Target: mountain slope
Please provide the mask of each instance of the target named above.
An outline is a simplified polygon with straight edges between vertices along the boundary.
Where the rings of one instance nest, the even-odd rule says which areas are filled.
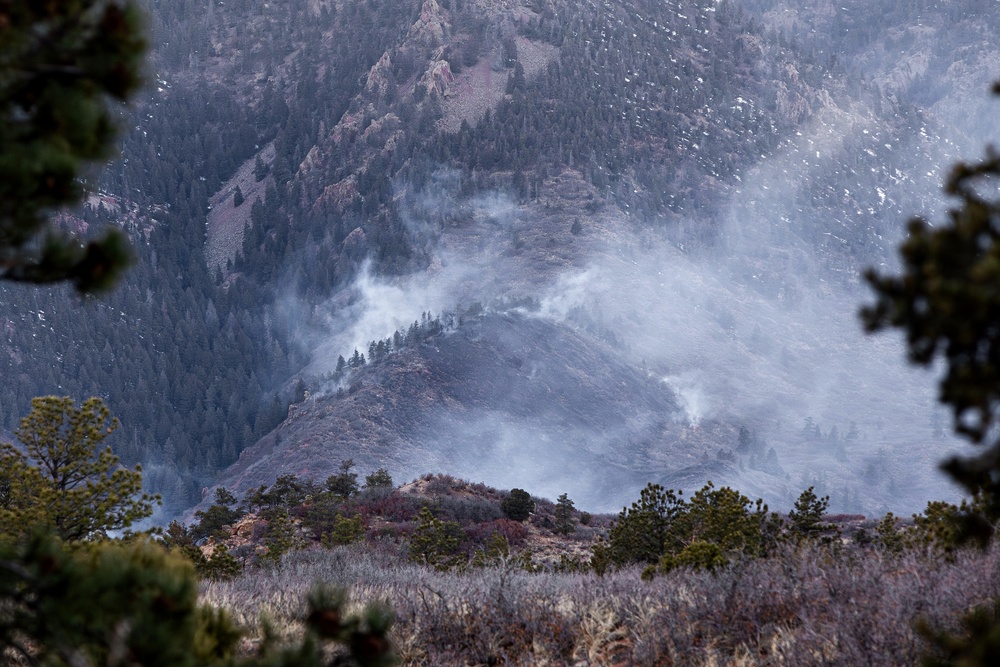
[[[513,486],[515,473],[541,480],[533,488],[611,508],[649,480],[727,480],[780,506],[810,483],[831,494],[836,508],[904,511],[947,492],[932,466],[948,447],[929,379],[904,370],[898,344],[862,340],[855,319],[863,266],[892,263],[902,220],[913,211],[939,211],[938,176],[976,136],[967,126],[951,131],[953,116],[979,99],[976,83],[994,60],[986,35],[1000,13],[992,4],[889,3],[881,14],[859,2],[577,0],[394,2],[150,0],[154,53],[150,88],[128,121],[122,160],[105,172],[91,203],[66,218],[78,227],[114,221],[131,229],[139,267],[107,301],[82,307],[65,295],[0,287],[0,321],[8,338],[0,372],[14,380],[0,389],[3,428],[12,431],[32,394],[102,394],[124,425],[116,447],[128,463],[143,461],[151,484],[178,512],[212,484],[262,484],[286,469],[321,473],[348,456],[416,473],[434,469]],[[388,355],[350,377],[336,375],[337,360],[438,314],[478,312],[485,310],[431,341]],[[509,357],[537,364],[535,377],[497,364]],[[913,76],[900,74],[923,59],[929,64]]]
[[[405,479],[433,470],[465,471],[508,485],[568,491],[591,504],[610,507],[625,500],[634,485],[635,458],[652,443],[681,433],[678,405],[668,387],[623,362],[604,345],[537,316],[514,313],[495,313],[465,318],[464,323],[351,373],[349,391],[317,394],[292,407],[288,418],[276,431],[247,451],[227,473],[225,485],[241,491],[272,480],[275,464],[305,477],[323,479],[334,472],[343,458],[353,458],[363,470],[384,466]],[[678,456],[687,459],[694,453],[678,450]]]
[[[404,476],[432,469],[514,485],[517,469],[547,494],[568,490],[601,508],[612,507],[651,479],[729,481],[782,506],[809,484],[834,494],[834,507],[857,512],[919,507],[927,497],[951,493],[932,470],[943,446],[929,380],[904,371],[896,344],[866,347],[854,322],[862,266],[890,261],[901,218],[914,210],[935,208],[936,174],[956,148],[913,98],[895,97],[858,75],[758,24],[735,3],[562,3],[505,7],[471,2],[448,6],[429,1],[371,66],[341,118],[315,137],[286,188],[311,208],[296,217],[281,194],[251,225],[234,277],[273,280],[261,267],[284,266],[298,299],[283,311],[313,354],[303,377],[320,394],[338,356],[361,350],[426,313],[461,311],[477,301],[538,299],[553,347],[588,348],[606,363],[577,366],[591,387],[616,387],[626,368],[647,378],[635,394],[615,393],[611,408],[582,415],[565,409],[582,390],[551,367],[540,383],[560,390],[546,398],[522,383],[506,381],[495,411],[476,402],[495,388],[489,378],[468,373],[445,395],[454,371],[440,360],[402,363],[412,349],[342,383],[358,391],[346,400],[311,398],[218,480],[227,486],[266,482],[281,469],[327,474],[343,457],[398,468]],[[453,332],[445,349],[465,367],[493,368],[498,350]],[[642,407],[646,394],[669,388],[679,396],[670,416]],[[585,457],[566,457],[576,442],[603,443]],[[544,354],[525,318],[524,344]],[[739,426],[753,432],[752,446],[739,448]],[[517,463],[544,449],[534,471]],[[312,444],[318,433],[329,439],[328,455]],[[402,379],[417,367],[426,386]],[[631,414],[624,431],[611,415]],[[594,470],[611,471],[606,485]],[[900,401],[879,406],[887,394]]]

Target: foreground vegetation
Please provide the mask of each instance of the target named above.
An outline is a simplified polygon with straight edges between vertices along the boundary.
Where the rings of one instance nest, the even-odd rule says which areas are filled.
[[[141,469],[126,470],[102,443],[116,425],[101,400],[39,397],[16,433],[20,446],[3,445],[0,472],[0,652],[8,664],[73,665],[346,665],[725,664],[903,664],[926,658],[929,664],[946,664],[966,650],[968,630],[993,628],[1000,591],[1000,551],[963,546],[962,531],[969,517],[985,513],[981,495],[959,507],[935,502],[906,526],[890,514],[876,523],[825,516],[827,500],[806,489],[788,514],[774,513],[732,489],[709,484],[689,496],[651,484],[616,517],[581,513],[565,493],[553,503],[518,489],[503,491],[441,475],[429,475],[397,488],[387,470],[374,470],[361,481],[349,459],[324,483],[285,475],[238,498],[222,487],[194,524],[112,538],[109,534],[149,515],[157,498],[141,494]]]
[[[240,504],[224,489],[191,527],[172,526],[166,541],[188,540],[184,547],[205,577],[202,600],[227,611],[245,633],[242,650],[249,653],[264,640],[265,629],[290,642],[302,636],[306,594],[315,582],[352,590],[356,605],[387,604],[396,614],[389,636],[403,665],[636,664],[640,665],[889,664],[949,664],[963,649],[969,625],[994,619],[994,601],[1000,598],[1000,551],[964,546],[960,538],[965,520],[983,509],[977,499],[959,506],[936,502],[911,520],[827,516],[826,500],[805,489],[789,514],[776,513],[731,489],[709,484],[689,496],[651,484],[616,517],[579,512],[564,494],[554,503],[519,490],[503,491],[441,475],[428,475],[395,489],[384,469],[370,474],[362,487],[348,462],[323,484],[286,475],[272,486],[251,490]]]
[[[787,547],[771,558],[730,565],[712,573],[684,568],[644,582],[637,566],[599,576],[592,573],[527,572],[502,565],[481,570],[445,572],[407,562],[405,551],[384,543],[378,548],[356,545],[331,549],[313,548],[287,555],[277,567],[250,571],[237,579],[204,583],[203,601],[227,609],[251,638],[262,636],[262,613],[286,637],[302,632],[303,595],[315,581],[350,587],[358,603],[387,600],[397,616],[390,635],[404,664],[421,665],[601,665],[860,665],[917,664],[933,646],[919,631],[920,626],[959,630],[963,613],[1000,595],[999,552],[964,551],[948,559],[915,550],[895,557],[873,552],[836,555],[824,546]]]

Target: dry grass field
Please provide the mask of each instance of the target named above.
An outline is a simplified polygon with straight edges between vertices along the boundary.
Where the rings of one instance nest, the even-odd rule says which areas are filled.
[[[384,600],[394,608],[397,620],[391,635],[403,665],[701,665],[736,666],[793,665],[914,665],[928,648],[914,626],[920,617],[935,627],[955,629],[965,611],[1000,595],[1000,552],[966,551],[949,559],[912,552],[897,557],[850,548],[833,553],[823,548],[788,549],[777,557],[738,563],[715,573],[681,570],[643,582],[638,569],[626,569],[603,576],[550,572],[529,573],[509,566],[441,572],[407,562],[398,545],[375,543],[328,549],[316,547],[288,554],[275,568],[250,570],[234,581],[204,583],[204,601],[227,608],[247,632],[246,649],[250,650],[262,634],[261,618],[265,616],[277,632],[289,637],[301,632],[306,593],[317,581],[350,589],[354,606]]]

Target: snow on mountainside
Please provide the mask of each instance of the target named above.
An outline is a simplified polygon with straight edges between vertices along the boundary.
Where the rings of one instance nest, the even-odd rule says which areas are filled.
[[[952,492],[933,466],[956,443],[943,436],[931,376],[906,369],[897,341],[864,339],[854,313],[866,296],[859,277],[864,266],[890,264],[906,215],[940,209],[940,173],[960,155],[942,97],[925,109],[916,82],[896,80],[918,49],[893,64],[876,56],[903,31],[923,45],[921,27],[894,24],[887,36],[834,60],[797,41],[814,31],[835,29],[822,1],[791,8],[779,2],[438,3],[429,0],[398,28],[336,123],[319,133],[288,185],[318,214],[349,221],[333,257],[357,257],[358,276],[327,295],[293,299],[280,310],[313,355],[301,376],[313,394],[217,480],[241,490],[289,471],[321,479],[349,456],[367,469],[385,465],[400,477],[438,471],[553,495],[565,491],[596,509],[614,509],[650,480],[689,487],[713,478],[786,507],[804,486],[815,485],[839,511],[908,511]],[[331,381],[336,361],[431,314],[460,312],[482,301],[488,313]],[[970,57],[979,72],[992,60],[966,30],[966,46],[938,76],[957,95],[971,95]],[[399,225],[413,250],[407,269],[368,264],[393,225]],[[489,303],[527,297],[538,304],[531,312],[489,309]],[[361,193],[372,179],[386,178],[386,195],[375,205]],[[314,249],[278,254],[290,261],[320,261]]]
[[[1000,67],[994,42],[1000,5],[976,1],[752,0],[225,0],[149,1],[154,81],[127,119],[121,161],[103,173],[90,204],[65,219],[77,226],[116,219],[132,228],[138,262],[120,288],[85,313],[63,294],[0,286],[0,320],[8,345],[0,360],[0,428],[12,432],[35,394],[102,395],[123,424],[114,447],[130,465],[141,461],[151,489],[165,494],[168,513],[181,513],[217,483],[243,489],[289,471],[321,478],[349,456],[367,471],[385,464],[396,478],[438,471],[549,495],[569,492],[583,508],[615,509],[650,480],[690,489],[711,478],[785,508],[806,485],[830,494],[833,510],[904,513],[952,493],[934,465],[957,446],[934,399],[933,375],[906,368],[898,338],[864,338],[855,312],[868,297],[861,276],[865,266],[891,268],[907,216],[942,211],[941,176],[957,158],[973,156],[997,128],[987,86]],[[337,371],[358,349],[370,363]]]

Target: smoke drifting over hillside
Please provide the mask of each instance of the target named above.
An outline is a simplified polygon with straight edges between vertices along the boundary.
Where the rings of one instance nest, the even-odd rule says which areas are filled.
[[[775,100],[719,85],[716,99],[676,107],[677,136],[631,134],[625,151],[643,155],[608,178],[602,155],[582,160],[563,144],[569,161],[551,167],[507,165],[506,133],[491,143],[467,130],[436,154],[449,162],[418,187],[400,177],[391,193],[415,255],[426,260],[423,271],[387,278],[367,266],[351,284],[301,319],[313,357],[306,374],[321,379],[320,407],[299,413],[332,415],[322,437],[339,438],[337,452],[390,468],[400,478],[433,470],[552,496],[567,491],[583,508],[616,510],[650,480],[689,490],[709,480],[731,485],[785,509],[807,485],[831,496],[832,510],[870,513],[919,511],[928,499],[956,496],[936,463],[963,445],[951,436],[947,414],[936,405],[934,373],[908,367],[898,335],[865,336],[856,313],[871,298],[860,275],[868,265],[892,271],[905,221],[913,213],[939,217],[946,205],[939,193],[944,171],[982,136],[983,73],[996,56],[986,47],[959,63],[943,45],[975,45],[976,21],[949,36],[895,2],[888,32],[862,44],[851,40],[866,3],[744,1],[747,10],[809,47],[800,52],[780,38],[754,36],[743,44]],[[339,358],[445,312],[445,328],[368,367],[328,379]],[[608,106],[642,99],[630,74],[606,85]],[[545,126],[553,134],[562,128],[524,115],[510,133]],[[518,183],[522,186],[470,195],[482,182]],[[454,153],[455,146],[477,146],[483,164]],[[580,55],[598,62],[604,31]],[[968,102],[974,115],[955,118]],[[704,84],[701,75],[681,85]]]
[[[806,137],[744,175],[725,203],[717,245],[684,251],[664,235],[636,225],[613,206],[583,217],[583,234],[571,236],[565,210],[545,220],[537,205],[517,206],[503,193],[461,200],[450,177],[412,198],[408,221],[433,258],[427,271],[400,278],[380,278],[365,270],[352,287],[328,304],[324,321],[326,336],[314,355],[314,372],[332,371],[339,353],[345,356],[422,318],[505,297],[531,297],[539,301],[527,316],[557,323],[565,333],[589,338],[598,354],[616,358],[648,379],[649,391],[669,394],[677,409],[618,428],[597,424],[547,425],[544,400],[531,412],[433,408],[432,426],[413,437],[439,443],[437,458],[404,464],[406,473],[439,470],[503,486],[525,486],[550,496],[566,491],[592,509],[614,509],[651,479],[671,481],[680,468],[702,468],[701,476],[762,496],[776,507],[787,507],[805,485],[831,495],[834,509],[866,512],[919,510],[928,499],[955,495],[934,464],[959,444],[942,433],[949,429],[935,403],[934,374],[908,367],[897,336],[865,337],[856,313],[868,295],[858,274],[864,268],[858,255],[891,257],[898,239],[887,234],[903,224],[865,214],[830,222],[827,210],[809,210],[800,202],[812,176],[843,156],[844,133],[859,127],[845,120],[839,127],[820,126],[821,138]],[[933,206],[933,199],[913,199],[930,177],[891,171],[860,184],[885,200]],[[579,470],[572,453],[577,446],[591,453],[634,453],[634,460],[615,460],[617,492],[599,486],[594,471]],[[678,431],[664,431],[659,421],[682,422],[691,443],[688,461],[658,455],[678,447]],[[863,224],[883,226],[869,234],[883,246],[845,249]],[[751,431],[761,452],[739,452],[736,431],[742,425]],[[509,352],[528,359],[545,357],[519,339]],[[754,466],[773,448],[780,467],[764,472]],[[550,385],[552,402],[566,401],[579,390]],[[522,369],[526,377],[548,383],[544,366]],[[546,255],[553,238],[573,249],[556,257]],[[935,147],[916,138],[913,145],[926,154]],[[613,383],[617,378],[597,374],[595,381]],[[811,228],[792,223],[813,218]],[[461,443],[477,443],[470,454]],[[732,453],[733,465],[719,462]],[[803,143],[813,151],[803,159]]]

